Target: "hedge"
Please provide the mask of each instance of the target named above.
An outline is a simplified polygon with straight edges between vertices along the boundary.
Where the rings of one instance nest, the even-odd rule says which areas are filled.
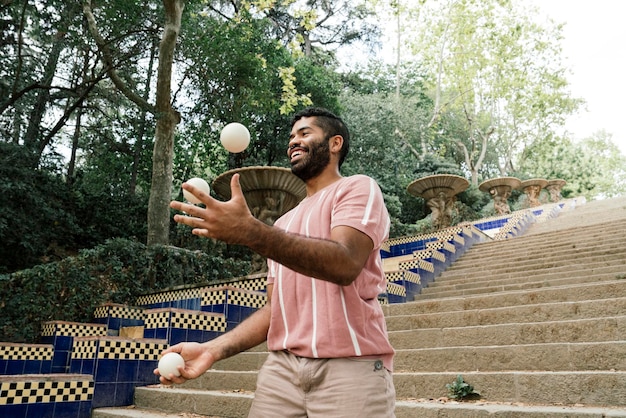
[[[33,268],[8,274],[0,275],[0,341],[33,343],[37,342],[43,322],[57,320],[80,322],[92,322],[94,309],[107,302],[133,305],[138,296],[158,290],[181,285],[210,283],[247,274],[250,267],[249,261],[224,258],[199,251],[192,251],[170,246],[150,246],[124,239],[113,239],[93,249],[81,251],[78,256],[65,258],[57,262],[39,265]]]

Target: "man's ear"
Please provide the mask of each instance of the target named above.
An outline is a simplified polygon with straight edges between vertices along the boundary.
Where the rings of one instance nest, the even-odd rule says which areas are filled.
[[[335,135],[329,139],[329,147],[331,152],[339,154],[342,148],[344,139],[341,135]]]

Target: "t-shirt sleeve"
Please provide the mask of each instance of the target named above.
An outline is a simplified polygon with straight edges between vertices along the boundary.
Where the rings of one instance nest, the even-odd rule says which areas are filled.
[[[368,235],[374,243],[375,248],[379,247],[388,237],[390,222],[389,217],[380,188],[373,178],[362,175],[357,175],[349,178],[338,191],[332,214],[331,228],[339,226],[350,226]]]

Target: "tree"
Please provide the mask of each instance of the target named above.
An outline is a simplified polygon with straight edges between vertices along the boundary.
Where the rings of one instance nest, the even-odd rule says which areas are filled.
[[[584,196],[589,199],[617,197],[626,193],[626,158],[611,140],[611,135],[603,131],[597,131],[594,135],[579,142],[575,142],[566,137],[557,137],[549,141],[537,142],[528,147],[525,152],[524,164],[520,168],[520,174],[529,173],[534,177],[549,179],[563,179],[567,181],[562,192],[564,196]]]
[[[233,49],[227,50],[223,44],[207,42],[207,37],[199,31],[189,33],[199,41],[185,50],[186,54],[196,65],[183,66],[180,71],[184,78],[180,87],[190,97],[194,96],[202,99],[197,101],[200,106],[217,95],[226,102],[216,106],[210,106],[213,111],[193,122],[197,126],[215,129],[221,121],[240,121],[251,125],[267,114],[266,105],[273,104],[271,95],[263,95],[264,87],[272,85],[277,92],[276,80],[282,80],[281,112],[285,113],[293,110],[300,102],[311,103],[306,96],[299,96],[295,86],[292,66],[278,67],[278,77],[271,71],[269,77],[261,72],[269,61],[275,62],[276,52],[281,50],[272,40],[257,42],[259,33],[271,33],[264,21],[255,19],[254,11],[276,11],[283,6],[280,2],[271,10],[262,2],[245,3],[233,2],[228,5],[219,3],[206,5],[190,2],[194,13],[190,15],[198,23],[207,23],[210,28],[207,36],[222,40],[231,37],[256,50],[255,54],[247,55],[233,42]],[[150,105],[118,74],[113,64],[113,55],[106,41],[100,34],[89,1],[84,2],[84,13],[88,20],[90,30],[102,55],[110,79],[125,96],[141,108],[154,113],[157,122],[153,156],[153,169],[148,217],[148,244],[167,243],[169,223],[169,204],[173,179],[173,157],[175,128],[181,120],[179,111],[175,110],[172,103],[171,88],[172,67],[176,42],[182,27],[183,0],[164,0],[166,21],[160,47],[155,106]],[[322,24],[310,24],[307,17],[299,24],[308,34],[320,28]],[[334,9],[327,8],[325,3],[320,6],[330,14]],[[215,57],[216,52],[226,58],[220,61]],[[209,65],[198,65],[204,59]],[[221,73],[216,77],[210,77],[216,71]],[[207,22],[202,22],[198,16],[206,18]],[[192,109],[198,115],[199,106]],[[265,48],[257,48],[257,43]],[[234,161],[233,166],[241,164]]]
[[[514,168],[514,156],[523,150],[524,146],[535,140],[543,139],[545,130],[551,128],[575,109],[579,102],[570,98],[559,53],[560,26],[546,28],[532,22],[534,9],[525,10],[509,1],[450,0],[438,3],[426,3],[420,14],[421,18],[417,25],[418,32],[412,45],[414,54],[423,60],[431,74],[436,74],[432,88],[435,99],[435,117],[442,111],[450,112],[458,120],[464,120],[464,136],[457,137],[455,141],[465,167],[471,174],[473,184],[478,184],[478,177],[491,148],[497,151],[497,163],[502,175]],[[438,127],[430,123],[431,133]]]
[[[116,87],[129,99],[145,110],[153,113],[156,117],[155,138],[153,152],[151,189],[148,210],[148,245],[157,244],[167,244],[169,240],[169,202],[171,198],[173,152],[176,125],[180,122],[180,114],[173,108],[171,99],[172,69],[176,45],[181,26],[182,15],[185,5],[184,0],[163,0],[165,22],[159,50],[155,105],[150,104],[121,78],[113,66],[113,58],[107,43],[100,33],[92,9],[91,0],[85,0],[83,4],[83,11],[89,24],[90,31],[95,40],[102,55],[104,63],[107,67],[107,74]]]

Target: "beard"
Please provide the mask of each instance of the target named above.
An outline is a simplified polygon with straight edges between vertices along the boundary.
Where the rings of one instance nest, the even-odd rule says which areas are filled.
[[[328,165],[330,161],[330,151],[328,138],[324,138],[324,139],[311,145],[304,157],[292,165],[291,172],[305,182],[319,175]]]

